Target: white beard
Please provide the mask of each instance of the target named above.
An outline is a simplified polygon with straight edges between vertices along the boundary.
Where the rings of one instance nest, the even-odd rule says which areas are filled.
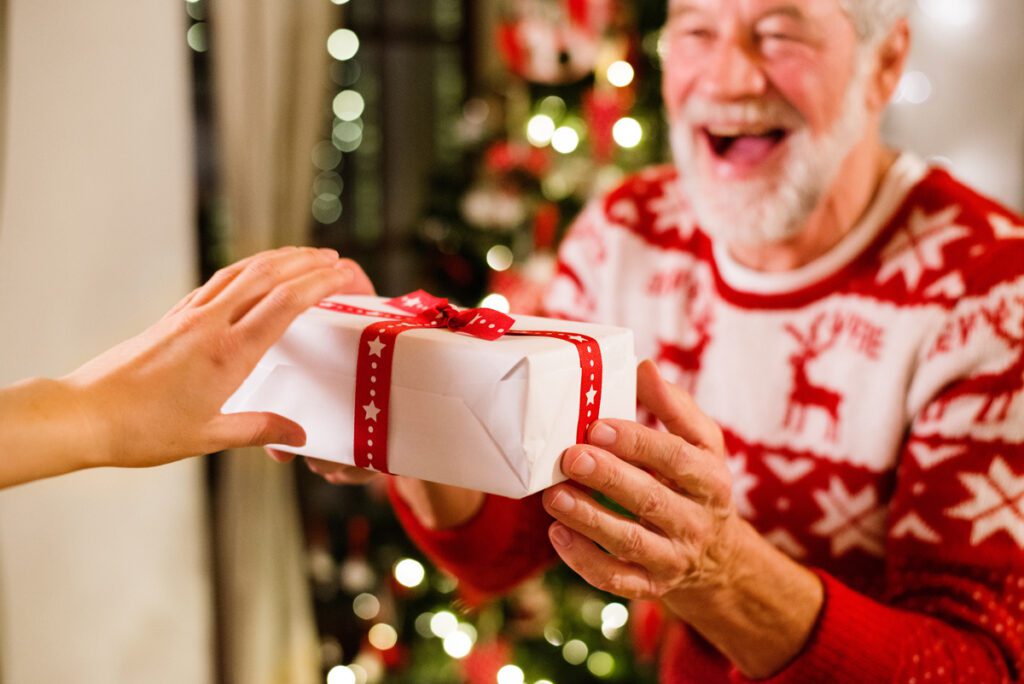
[[[799,113],[784,101],[756,102],[721,105],[701,101],[688,103],[676,121],[670,122],[670,142],[683,187],[702,230],[715,241],[753,247],[784,242],[798,235],[834,180],[843,162],[854,145],[863,135],[867,119],[864,101],[868,72],[866,59],[861,58],[845,95],[840,116],[829,131],[817,139],[813,137]],[[784,142],[788,147],[780,172],[772,177],[739,181],[717,182],[703,175],[698,162],[692,122],[701,120],[709,110],[724,113],[722,119],[734,121],[744,116],[755,119],[759,112],[773,123],[797,123]]]

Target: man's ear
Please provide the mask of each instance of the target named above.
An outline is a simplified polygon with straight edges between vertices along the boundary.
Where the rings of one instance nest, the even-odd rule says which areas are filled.
[[[905,17],[897,21],[886,37],[875,50],[875,68],[867,99],[867,105],[872,111],[880,112],[887,106],[901,79],[910,49],[910,34],[909,23]]]

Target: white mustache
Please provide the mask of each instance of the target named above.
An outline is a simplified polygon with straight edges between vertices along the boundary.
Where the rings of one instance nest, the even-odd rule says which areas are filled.
[[[804,125],[804,118],[791,105],[780,99],[755,99],[732,103],[718,103],[703,99],[690,99],[682,111],[682,118],[690,124],[723,124],[793,129]]]

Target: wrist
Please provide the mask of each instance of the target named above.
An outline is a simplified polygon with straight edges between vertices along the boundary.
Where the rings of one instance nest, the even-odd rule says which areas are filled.
[[[51,380],[53,393],[60,398],[66,408],[68,424],[67,447],[68,453],[75,470],[87,468],[112,466],[117,465],[113,416],[108,414],[95,389],[84,383],[79,382],[70,375],[56,380]]]
[[[774,675],[800,653],[812,631],[823,603],[823,590],[820,579],[812,572],[771,545],[746,521],[738,519],[723,536],[727,541],[726,560],[714,579],[699,588],[666,596],[665,606],[699,632],[724,654],[748,677],[761,678]]]

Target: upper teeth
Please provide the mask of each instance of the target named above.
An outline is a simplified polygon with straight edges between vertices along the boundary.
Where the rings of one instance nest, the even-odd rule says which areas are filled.
[[[708,132],[712,135],[718,137],[736,137],[748,135],[750,136],[765,135],[771,128],[743,128],[736,126],[716,126],[708,128]]]

